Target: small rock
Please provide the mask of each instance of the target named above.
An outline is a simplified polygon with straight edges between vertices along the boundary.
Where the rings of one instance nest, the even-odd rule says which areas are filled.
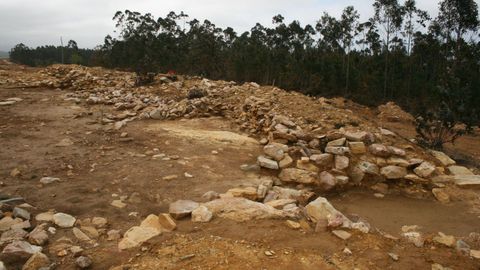
[[[333,162],[333,155],[331,154],[325,153],[327,154],[320,154],[312,155],[310,156],[310,160],[320,166],[325,167],[329,165]]]
[[[338,155],[344,155],[350,152],[350,149],[347,147],[340,147],[328,146],[325,148],[325,152],[328,153]]]
[[[45,184],[45,185],[50,184],[56,182],[60,182],[60,178],[50,177],[44,177],[40,179],[40,183]]]
[[[21,173],[19,169],[18,168],[14,168],[10,173],[10,176],[15,177],[17,177],[21,175]]]
[[[416,174],[420,177],[427,178],[431,176],[433,172],[435,172],[436,167],[432,164],[428,162],[422,162],[421,165],[414,169],[415,174]]]
[[[240,167],[241,170],[244,171],[248,171],[246,172],[250,171],[255,172],[260,170],[260,166],[257,164],[242,164]]]
[[[115,200],[111,202],[111,205],[117,208],[120,208],[121,209],[126,207],[128,205],[121,200]]]
[[[263,253],[267,256],[271,256],[275,255],[275,252],[271,251],[268,251],[268,250]]]
[[[470,250],[470,256],[476,259],[480,259],[480,250]]]
[[[288,220],[285,222],[288,227],[296,230],[301,228],[301,227],[300,223],[290,220]]]
[[[174,180],[178,178],[178,175],[168,175],[161,178],[164,179],[162,180],[169,181]]]
[[[213,215],[205,206],[200,206],[193,210],[191,214],[192,216],[192,222],[208,222],[212,219]]]
[[[373,144],[369,146],[369,150],[373,155],[386,158],[390,156],[391,154],[391,153],[388,148],[384,145],[380,144]]]
[[[179,200],[175,202],[170,204],[169,208],[169,212],[172,217],[176,219],[180,219],[187,216],[191,214],[191,212],[199,206],[200,205],[196,202],[188,200]]]
[[[444,153],[439,151],[430,150],[430,153],[444,166],[450,166],[456,164],[456,162]]]
[[[266,155],[272,158],[277,161],[281,161],[284,157],[285,156],[285,152],[288,151],[288,146],[286,145],[276,143],[272,143],[265,146],[264,146],[263,150]]]
[[[349,142],[348,145],[352,154],[363,154],[367,152],[366,147],[364,143],[362,142]]]
[[[75,261],[76,265],[81,269],[85,269],[89,268],[92,264],[93,263],[91,259],[89,257],[83,256],[79,256]]]
[[[332,233],[336,236],[343,240],[347,240],[348,239],[352,236],[349,232],[342,230],[333,230]]]
[[[447,168],[451,175],[474,175],[472,171],[471,172],[468,168],[461,166],[450,166]]]
[[[281,169],[286,168],[292,165],[294,161],[288,154],[285,154],[284,158],[280,161],[279,162],[279,166]]]
[[[28,234],[25,230],[21,229],[11,229],[1,234],[0,241],[0,245],[2,245],[5,243],[6,243],[18,240],[23,240]]]
[[[305,184],[310,184],[315,182],[316,180],[316,174],[310,171],[298,169],[296,168],[284,168],[280,173],[278,177],[279,177],[281,181],[286,182],[295,182]]]
[[[169,214],[163,213],[158,215],[158,221],[164,231],[170,232],[176,229],[176,224],[171,215]]]
[[[327,143],[327,147],[335,147],[344,146],[346,141],[346,138],[339,138],[341,139],[334,140]]]
[[[106,219],[102,217],[94,217],[92,220],[92,225],[96,227],[97,228],[102,228],[106,227],[108,223],[107,219]]]
[[[13,241],[13,242],[7,245],[3,250],[1,254],[5,261],[5,262],[9,263],[18,262],[22,262],[22,263],[26,261],[34,254],[42,251],[42,248],[38,246],[32,245],[25,241]]]
[[[348,168],[349,164],[349,158],[345,156],[336,155],[335,158],[335,168],[338,170],[344,170]]]
[[[277,170],[279,169],[279,166],[277,162],[278,161],[272,160],[264,156],[260,156],[257,158],[257,162],[259,166],[270,169]]]
[[[53,218],[54,212],[43,212],[45,213],[41,213],[35,216],[35,220],[38,222],[53,222]]]
[[[385,178],[390,179],[400,179],[407,175],[407,171],[406,168],[398,166],[385,166],[387,167],[383,167],[380,172]]]
[[[307,216],[315,222],[319,222],[321,220],[326,220],[330,224],[339,219],[341,223],[339,224],[345,227],[350,227],[351,221],[329,203],[327,199],[322,197],[318,197],[317,199],[309,203],[305,208]]]
[[[12,212],[13,217],[16,217],[21,218],[25,220],[30,220],[30,216],[31,216],[29,212],[21,208],[17,207],[16,206],[13,210],[13,214]]]
[[[393,253],[388,253],[389,257],[394,261],[398,261],[399,260],[399,256],[397,254]]]
[[[326,171],[324,171],[319,174],[319,184],[322,188],[323,189],[328,191],[335,187],[336,183],[336,179],[335,176],[330,173]]]
[[[437,243],[442,244],[448,247],[452,247],[456,244],[456,240],[454,236],[448,235],[443,234],[445,233],[439,232],[438,235],[433,238],[433,241]]]
[[[432,192],[435,197],[439,202],[446,203],[450,202],[450,196],[447,194],[443,188],[434,188],[433,187]]]
[[[349,248],[345,247],[343,251],[342,251],[345,255],[350,256],[353,254],[351,250]]]
[[[131,228],[130,228],[124,235],[123,239],[119,242],[118,247],[121,251],[122,250],[133,248],[138,246],[152,238],[159,235],[160,233],[158,230],[150,227],[145,227],[135,226]]]
[[[107,232],[107,240],[110,241],[114,241],[120,239],[121,235],[120,236],[120,231],[118,230],[111,230]]]
[[[215,199],[218,199],[220,197],[218,193],[214,191],[209,191],[207,192],[202,195],[202,199],[206,201],[211,201]]]
[[[226,193],[227,196],[236,197],[243,197],[252,200],[257,200],[257,189],[253,187],[246,187],[244,188],[235,188],[229,189]]]
[[[76,220],[73,216],[63,213],[57,213],[53,215],[53,222],[58,226],[62,228],[68,228],[73,227],[74,223],[75,225]]]
[[[409,231],[411,232],[405,232],[401,235],[408,241],[412,243],[416,246],[419,247],[423,247],[424,243],[424,240],[422,235],[421,234],[421,233],[413,231]]]
[[[267,205],[271,206],[276,209],[283,209],[286,205],[294,203],[296,203],[296,200],[292,199],[276,199],[278,200],[274,200],[264,203]]]
[[[68,138],[64,138],[66,139],[63,139],[58,143],[54,146],[61,147],[65,147],[70,146],[74,144],[72,140]]]
[[[27,262],[23,265],[22,270],[36,270],[40,269],[44,267],[48,267],[50,265],[50,261],[48,257],[44,254],[40,252],[36,252],[29,258]]]
[[[75,227],[75,228],[72,229],[72,231],[75,237],[79,240],[83,242],[87,242],[91,241],[90,237],[89,237],[83,232],[79,229]]]
[[[48,235],[45,229],[46,228],[46,224],[42,224],[40,225],[39,225],[29,234],[28,239],[30,243],[41,246],[45,245],[48,241],[49,239]]]
[[[22,220],[17,218],[15,219],[9,216],[4,216],[0,221],[0,232],[10,230],[12,226],[13,226],[16,224],[22,223]]]

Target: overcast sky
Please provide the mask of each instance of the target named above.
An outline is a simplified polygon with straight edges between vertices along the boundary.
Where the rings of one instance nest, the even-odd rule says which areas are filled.
[[[105,36],[113,33],[114,25],[112,18],[116,11],[128,9],[132,11],[149,12],[156,16],[165,16],[169,11],[182,12],[200,20],[208,19],[220,27],[232,26],[238,33],[249,30],[257,22],[270,26],[272,17],[277,14],[282,14],[288,22],[296,18],[303,24],[314,24],[324,10],[337,17],[345,7],[352,4],[359,12],[364,20],[373,14],[372,0],[238,0],[232,1],[222,0],[91,0],[0,0],[0,50],[7,51],[20,42],[32,47],[49,44],[59,44],[61,35],[66,42],[70,39],[76,40],[79,46],[91,48],[102,43]],[[437,13],[438,0],[417,0],[418,7],[428,11],[434,17]]]

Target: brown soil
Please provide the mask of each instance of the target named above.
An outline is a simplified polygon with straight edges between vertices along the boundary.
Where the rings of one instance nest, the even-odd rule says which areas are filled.
[[[30,89],[0,89],[0,100],[17,96],[24,100],[13,105],[0,107],[0,164],[1,194],[24,197],[27,202],[35,207],[34,214],[50,209],[71,214],[79,219],[100,216],[108,219],[110,228],[124,231],[137,224],[149,214],[167,212],[169,203],[179,199],[201,200],[201,195],[210,190],[223,192],[230,188],[260,182],[263,173],[247,173],[239,169],[241,164],[254,163],[262,148],[240,131],[238,127],[221,118],[207,118],[161,122],[148,120],[130,122],[122,131],[107,130],[100,122],[102,113],[110,112],[108,107],[79,105],[63,100],[64,91],[34,88]],[[256,221],[241,223],[218,219],[206,224],[195,224],[187,220],[180,221],[175,232],[157,237],[147,243],[146,248],[120,252],[116,242],[101,241],[99,246],[87,249],[84,253],[94,258],[93,269],[107,269],[117,266],[123,266],[115,269],[429,269],[433,262],[456,269],[479,269],[480,263],[449,248],[435,247],[428,240],[424,248],[417,248],[409,243],[387,239],[377,233],[367,234],[356,233],[346,242],[328,233],[315,233],[312,229],[292,230],[281,220]],[[420,224],[426,233],[432,234],[441,231],[463,238],[471,232],[480,232],[480,218],[469,213],[469,207],[460,203],[446,206],[432,201],[428,202],[388,195],[383,199],[374,199],[371,194],[347,193],[346,197],[332,198],[333,204],[346,213],[359,215],[381,230],[394,234],[400,231],[402,225]],[[58,269],[75,269],[73,256],[57,257],[46,250],[47,254],[58,262]],[[469,137],[465,137],[455,149],[478,156],[480,144],[476,143],[468,147]],[[131,197],[135,192],[137,200],[127,200],[127,208],[118,209],[110,205],[115,195]],[[43,176],[59,177],[63,182],[40,186],[38,181]],[[62,140],[67,138],[73,141],[73,145],[64,147],[55,146]],[[21,169],[22,175],[18,178],[10,177],[10,171],[15,168]],[[60,231],[50,242],[65,235],[74,239],[70,231]],[[399,254],[400,260],[395,262],[388,256],[388,252]],[[163,154],[171,160],[153,159],[152,155]],[[353,255],[343,254],[344,247],[351,249]],[[176,179],[164,181],[162,177],[176,175]],[[127,132],[129,140],[120,137],[121,132]],[[272,257],[264,254],[266,250],[276,252]],[[478,138],[472,137],[471,142],[478,142]],[[185,173],[192,174],[193,178],[186,177]],[[480,248],[480,242],[471,248]],[[402,129],[395,128],[401,135]]]

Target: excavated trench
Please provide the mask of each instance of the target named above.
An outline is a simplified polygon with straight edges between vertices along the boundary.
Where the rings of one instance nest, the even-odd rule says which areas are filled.
[[[331,203],[340,211],[348,216],[357,216],[367,221],[375,228],[392,235],[397,236],[401,233],[401,227],[405,225],[417,225],[421,227],[421,231],[427,233],[434,233],[441,232],[459,237],[464,237],[473,232],[480,232],[480,219],[477,214],[471,213],[470,208],[466,203],[458,202],[446,204],[427,199],[419,199],[407,197],[400,195],[387,195],[382,198],[376,198],[371,191],[357,190],[352,190],[347,192],[328,198]]]
[[[472,213],[469,204],[462,202],[457,202],[445,204],[429,199],[420,199],[394,194],[388,194],[381,198],[374,196],[374,192],[359,188],[325,196],[340,211],[354,220],[360,218],[368,222],[374,229],[396,236],[400,236],[402,225],[419,225],[422,232],[435,234],[441,232],[459,237],[465,237],[474,232],[480,232],[480,220],[478,214]],[[212,144],[221,146],[227,144],[231,147],[247,150],[254,155],[261,151],[257,141],[250,137],[235,132],[230,123],[224,118],[216,118],[158,122],[148,125],[147,130],[167,132],[173,136],[182,137],[200,143]],[[243,185],[258,184],[251,175],[236,184],[242,183]]]

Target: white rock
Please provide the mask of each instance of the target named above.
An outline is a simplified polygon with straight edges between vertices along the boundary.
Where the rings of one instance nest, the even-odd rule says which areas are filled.
[[[196,209],[192,211],[191,216],[192,214],[192,222],[209,222],[212,218],[213,217],[213,213],[212,212],[208,210],[208,208],[202,205],[202,206],[197,207]]]
[[[63,213],[57,213],[53,215],[53,222],[58,226],[64,228],[68,228],[73,227],[74,223],[75,225],[76,220],[73,216]]]
[[[45,185],[50,184],[56,182],[60,182],[60,178],[50,177],[44,177],[40,179],[40,183],[45,184]]]

